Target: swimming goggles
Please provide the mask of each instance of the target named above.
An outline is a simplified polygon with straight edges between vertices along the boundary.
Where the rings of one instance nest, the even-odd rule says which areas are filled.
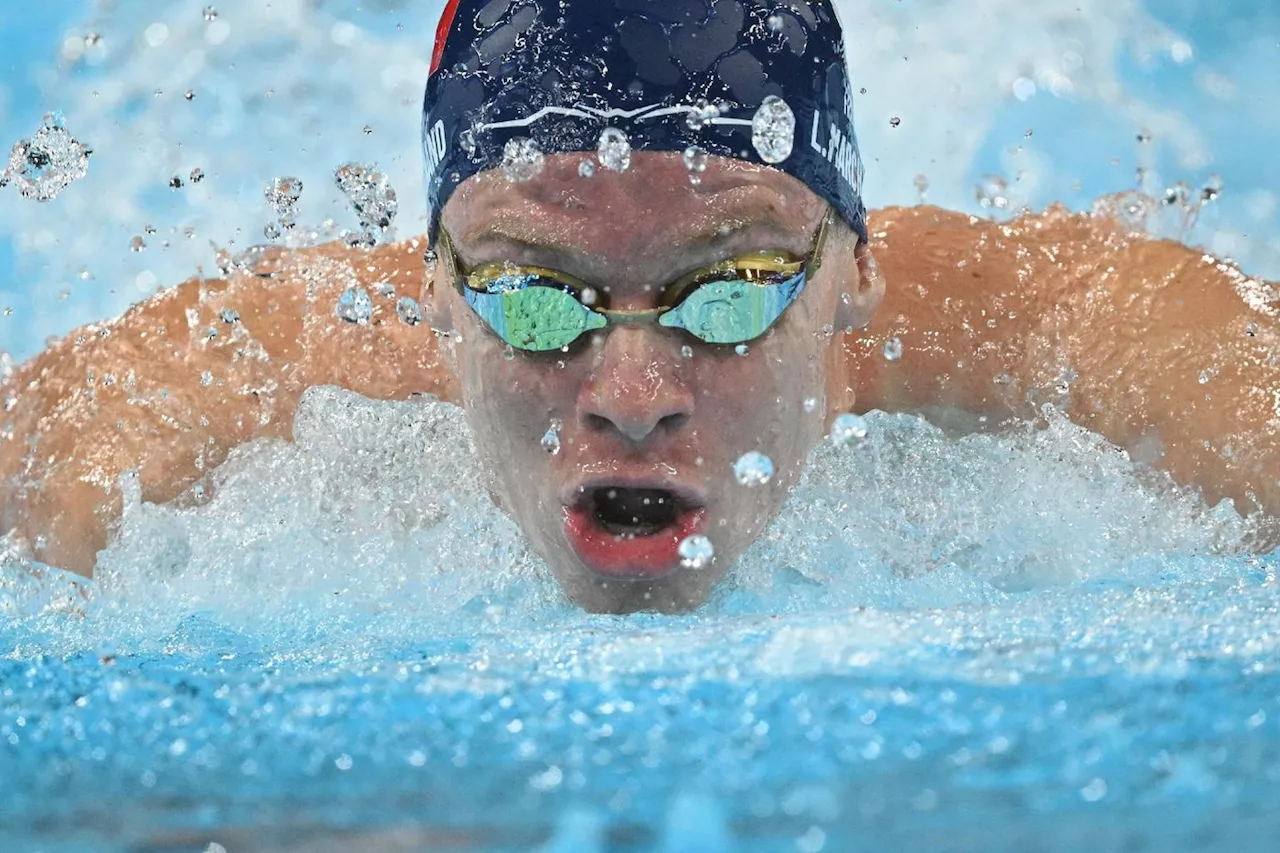
[[[611,326],[632,326],[657,322],[660,326],[682,330],[705,343],[730,345],[750,342],[765,334],[798,297],[819,267],[833,216],[829,208],[815,236],[814,247],[807,261],[791,261],[786,253],[762,252],[741,256],[689,274],[663,289],[665,306],[650,310],[618,311],[595,307],[599,291],[572,276],[547,268],[492,262],[465,274],[451,239],[442,227],[440,243],[458,277],[456,284],[469,306],[498,337],[513,348],[532,353],[563,350],[588,333]]]

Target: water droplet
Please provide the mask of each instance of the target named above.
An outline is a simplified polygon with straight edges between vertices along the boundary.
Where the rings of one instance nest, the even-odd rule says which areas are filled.
[[[44,202],[51,201],[72,183],[87,174],[90,149],[73,138],[65,129],[60,114],[50,114],[45,117],[44,125],[35,132],[30,140],[19,140],[12,148],[7,168],[0,175],[0,186],[13,182],[24,198]]]
[[[203,180],[205,176],[203,170],[199,168],[196,168],[191,171],[189,178],[190,182],[194,184],[199,183]]]
[[[903,356],[905,348],[901,339],[894,337],[887,340],[884,345],[883,354],[886,360],[893,361],[899,361]]]
[[[474,157],[478,146],[474,129],[468,128],[462,131],[459,136],[459,147],[470,157]]]
[[[684,359],[692,359],[694,356],[694,352],[693,348],[689,345],[683,345],[681,349],[681,354]]]
[[[890,123],[891,127],[896,129],[896,128],[900,127],[902,121],[900,117],[895,116],[890,118]]]
[[[589,287],[584,287],[580,294],[580,300],[583,305],[590,306],[595,305],[598,300],[598,293],[594,288],[587,286]]]
[[[806,398],[803,404],[804,410],[806,413],[811,414],[815,413],[818,409],[820,404],[818,398]]]
[[[144,238],[140,236],[134,236],[130,242],[130,247],[133,252],[141,252],[146,248],[146,244]]]
[[[923,174],[918,174],[914,180],[914,185],[918,195],[919,199],[922,204],[926,201],[929,188],[929,181],[927,176]]]
[[[551,455],[558,455],[561,450],[561,446],[560,431],[563,425],[559,420],[552,420],[550,427],[541,439],[541,445],[542,449]]]
[[[213,373],[207,370],[202,372],[200,381],[201,387],[208,387],[212,385],[214,381]]]
[[[390,236],[398,209],[397,195],[385,175],[375,167],[349,162],[335,170],[334,176],[336,185],[344,194],[359,218],[363,232],[361,244],[367,247],[377,244],[379,237]]]
[[[213,5],[204,6],[203,13],[204,20],[211,22],[218,18],[218,11]]]
[[[1210,177],[1201,191],[1200,197],[1201,205],[1211,203],[1217,200],[1221,194],[1223,186],[1221,177],[1215,174]]]
[[[292,228],[297,220],[298,199],[302,197],[302,182],[296,178],[283,177],[276,179],[267,185],[263,192],[269,204],[284,228]]]
[[[781,163],[790,157],[794,146],[796,119],[791,107],[783,100],[776,96],[768,96],[753,118],[752,126],[753,134],[753,144],[757,152],[766,163],[773,164]]]
[[[613,127],[604,129],[599,138],[598,145],[598,158],[601,164],[607,169],[614,172],[625,172],[630,168],[632,148],[629,139],[623,131]]]
[[[711,104],[705,99],[700,99],[690,110],[686,119],[687,126],[692,130],[703,130],[721,117],[721,111],[718,106]]]
[[[503,352],[503,359],[509,361],[514,360],[515,356],[515,352],[514,348],[510,345],[505,345]]]
[[[590,159],[584,159],[579,165],[578,174],[584,178],[592,178],[596,172],[596,165],[594,161]]]
[[[542,171],[545,158],[537,143],[531,139],[522,137],[508,141],[504,147],[502,166],[505,177],[512,182],[523,182],[531,180]]]
[[[236,309],[228,308],[223,308],[220,312],[220,316],[224,323],[229,325],[233,325],[241,321],[241,317]]]
[[[1209,368],[1202,371],[1199,375],[1198,380],[1200,385],[1205,385],[1212,381],[1217,375],[1218,371],[1212,368]]]
[[[435,250],[428,248],[430,249],[425,250],[423,257],[425,266],[432,267],[438,264],[438,254]]]
[[[761,453],[753,451],[745,454],[738,459],[734,466],[735,477],[741,485],[751,487],[766,485],[772,478],[774,474],[774,465],[770,458]]]
[[[397,315],[401,322],[410,327],[415,327],[422,323],[422,311],[417,301],[411,297],[405,296],[399,299],[396,306]]]
[[[187,90],[184,94],[184,99],[190,102],[194,100],[195,94],[193,90]]]
[[[336,315],[344,321],[355,324],[367,324],[372,320],[373,306],[372,300],[364,288],[359,286],[353,286],[346,289],[338,301],[336,308]]]
[[[170,180],[168,185],[172,189],[181,189],[185,184],[181,176],[175,175]]]
[[[835,445],[848,447],[858,445],[868,436],[869,426],[865,418],[854,414],[842,414],[834,420],[829,437],[830,441]]]
[[[1153,136],[1148,130],[1142,130],[1137,134],[1136,139],[1139,144],[1148,144],[1153,140]]]
[[[698,146],[690,146],[684,151],[683,160],[685,167],[689,173],[691,183],[696,185],[701,183],[701,175],[706,171],[708,164],[708,153],[702,148]]]
[[[682,540],[678,547],[678,553],[683,567],[693,570],[701,570],[710,564],[714,558],[715,552],[714,546],[706,536],[700,535],[694,535]]]

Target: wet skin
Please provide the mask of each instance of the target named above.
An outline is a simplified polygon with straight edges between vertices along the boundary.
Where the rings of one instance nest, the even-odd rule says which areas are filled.
[[[843,228],[826,244],[822,267],[801,297],[766,334],[740,354],[735,347],[706,345],[680,330],[651,325],[600,330],[565,353],[511,355],[466,305],[451,282],[456,272],[443,262],[435,277],[436,326],[460,333],[456,354],[462,397],[496,501],[518,522],[574,599],[593,609],[683,609],[697,604],[775,514],[825,425],[825,408],[805,410],[806,399],[843,403],[843,393],[828,393],[828,381],[839,374],[833,327],[866,325],[884,291],[861,276],[855,235]],[[808,257],[827,206],[786,173],[721,164],[694,186],[680,158],[638,154],[630,171],[585,180],[577,174],[580,157],[553,157],[537,180],[517,185],[493,173],[471,183],[448,204],[443,220],[467,269],[494,262],[536,265],[566,272],[597,288],[612,310],[642,310],[657,307],[667,284],[702,267],[759,250],[784,250],[797,260]],[[624,552],[635,550],[608,529],[584,535],[578,526],[597,527],[588,506],[578,519],[572,511],[602,492],[630,487],[669,492],[686,512],[698,515],[676,533],[640,537],[663,546],[630,560]],[[767,485],[745,488],[734,479],[733,462],[750,450],[772,458],[777,474]],[[675,545],[693,532],[710,537],[717,555],[712,566],[681,571]],[[561,452],[552,456],[539,443],[553,420],[561,423]]]
[[[1280,292],[1181,245],[1130,236],[1111,220],[1056,211],[1001,225],[929,208],[884,211],[873,217],[872,251],[884,270],[888,290],[847,229],[836,231],[818,275],[795,306],[744,357],[656,326],[603,331],[565,354],[504,358],[504,346],[481,325],[453,288],[455,270],[443,260],[423,274],[422,240],[365,253],[334,246],[270,256],[252,270],[184,285],[138,306],[116,323],[82,329],[20,368],[0,394],[0,524],[15,545],[52,564],[89,574],[120,507],[116,477],[136,467],[148,500],[178,498],[238,444],[260,437],[288,437],[297,399],[310,385],[335,383],[375,398],[402,399],[423,391],[463,403],[476,434],[497,502],[518,520],[575,601],[594,610],[679,609],[697,605],[770,519],[832,413],[852,409],[920,412],[958,429],[991,428],[1054,401],[1074,419],[1216,499],[1232,497],[1241,509],[1280,515]],[[695,189],[676,155],[637,156],[629,174],[578,178],[576,157],[552,160],[539,180],[514,186],[493,175],[475,178],[449,203],[444,218],[466,265],[504,259],[560,269],[608,291],[611,308],[652,308],[660,288],[689,270],[741,252],[768,248],[806,255],[824,204],[786,174],[735,163],[714,163]],[[661,485],[704,507],[703,527],[719,555],[711,569],[627,580],[603,576],[570,540],[563,520],[578,487],[612,482]],[[376,316],[369,326],[346,326],[332,316],[337,295],[352,282],[394,284],[400,294],[423,295],[431,324],[450,333],[445,346],[423,326],[412,330],[395,321],[394,301],[375,296]],[[731,463],[749,449],[769,454],[779,472],[769,486],[747,489],[732,480]],[[553,418],[563,421],[561,453],[552,457],[538,443]],[[895,363],[880,354],[888,337],[901,337],[907,354]],[[242,322],[221,326],[223,307],[235,308]],[[808,397],[826,400],[817,413],[804,411]],[[1272,548],[1279,537],[1265,531],[1257,547]],[[1207,387],[1197,380],[1206,367],[1218,371]],[[1078,377],[1060,394],[1064,367]]]

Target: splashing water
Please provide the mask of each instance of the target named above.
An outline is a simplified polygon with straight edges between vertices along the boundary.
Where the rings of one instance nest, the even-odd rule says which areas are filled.
[[[417,301],[411,297],[405,296],[399,299],[396,304],[396,311],[398,319],[405,325],[411,327],[415,327],[421,324],[423,320],[421,307]]]
[[[763,486],[770,482],[774,474],[774,466],[772,461],[767,455],[753,451],[743,455],[735,462],[734,467],[735,478],[739,484],[750,487]]]
[[[536,142],[527,138],[519,138],[508,141],[504,148],[502,167],[505,176],[509,181],[518,183],[531,180],[541,173],[545,160],[545,156]]]
[[[866,419],[858,415],[852,414],[842,414],[833,421],[829,437],[830,441],[837,446],[853,446],[858,444],[866,438],[869,432],[869,425]]]
[[[678,554],[681,559],[681,563],[686,569],[700,570],[710,565],[715,555],[714,545],[709,538],[703,535],[695,535],[682,540],[678,547]]]
[[[372,320],[373,310],[373,302],[366,289],[360,286],[353,286],[348,288],[343,292],[335,306],[335,315],[347,323],[366,325]]]
[[[598,160],[609,171],[621,173],[630,169],[632,150],[629,139],[624,132],[616,128],[607,128],[601,133],[598,144]]]
[[[394,235],[393,225],[398,209],[397,195],[384,174],[375,167],[352,163],[341,166],[334,173],[335,182],[359,217],[362,233],[352,241],[353,245],[372,246],[385,239],[391,239]]]
[[[56,814],[87,827],[105,788],[126,793],[113,812],[128,840],[154,845],[157,809],[166,829],[236,850],[304,850],[333,835],[337,808],[348,849],[384,849],[393,843],[377,827],[404,826],[395,843],[424,848],[442,828],[502,849],[591,844],[609,828],[642,827],[662,850],[698,840],[701,849],[765,849],[780,837],[837,848],[911,846],[923,817],[950,837],[1010,851],[1031,835],[1066,853],[1097,829],[1098,809],[1156,850],[1190,830],[1272,838],[1266,803],[1280,784],[1259,767],[1279,766],[1277,568],[1237,554],[1248,526],[1230,510],[1211,510],[1060,417],[1006,435],[952,439],[915,417],[872,414],[864,453],[818,447],[787,506],[699,615],[597,618],[568,607],[514,524],[490,504],[462,411],[440,402],[375,403],[332,389],[311,389],[299,407],[293,444],[266,440],[242,447],[207,481],[204,500],[155,507],[126,481],[122,535],[101,556],[91,599],[58,574],[0,572],[7,664],[0,727],[13,789],[0,810],[5,825],[44,841]],[[690,542],[680,556],[695,562],[707,548]]]
[[[705,99],[700,99],[690,110],[686,118],[687,127],[692,130],[704,130],[720,118],[722,113],[720,107],[710,103]]]
[[[561,442],[560,433],[563,428],[563,423],[557,420],[553,420],[540,442],[542,449],[551,455],[558,455],[561,450]]]
[[[781,163],[790,157],[794,148],[796,125],[796,118],[790,106],[781,98],[772,95],[767,97],[753,118],[753,145],[760,156],[766,163],[775,164]]]
[[[52,114],[46,116],[43,124],[29,140],[19,140],[12,148],[7,168],[0,175],[0,188],[12,182],[24,198],[42,202],[51,201],[70,185],[87,174],[90,148],[74,139],[66,129],[60,116]]]
[[[277,216],[280,228],[288,230],[296,226],[297,219],[297,206],[303,192],[303,184],[299,179],[292,177],[280,177],[273,181],[264,188],[264,195],[270,206]]]

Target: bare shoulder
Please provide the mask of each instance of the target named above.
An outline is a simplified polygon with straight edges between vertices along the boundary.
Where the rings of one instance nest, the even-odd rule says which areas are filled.
[[[413,241],[368,251],[333,245],[293,252],[257,252],[248,263],[227,263],[224,278],[196,278],[136,305],[119,319],[81,328],[18,368],[0,392],[0,532],[13,530],[51,564],[87,573],[118,510],[117,479],[124,471],[139,470],[146,499],[169,500],[188,488],[239,444],[260,437],[290,438],[293,414],[303,390],[315,384],[339,384],[373,397],[396,398],[418,391],[450,396],[453,379],[438,359],[434,337],[424,325],[412,327],[397,319],[395,305],[400,296],[419,297],[422,285],[422,248]],[[335,316],[335,304],[348,287],[368,293],[372,311],[360,323],[348,323]]]

